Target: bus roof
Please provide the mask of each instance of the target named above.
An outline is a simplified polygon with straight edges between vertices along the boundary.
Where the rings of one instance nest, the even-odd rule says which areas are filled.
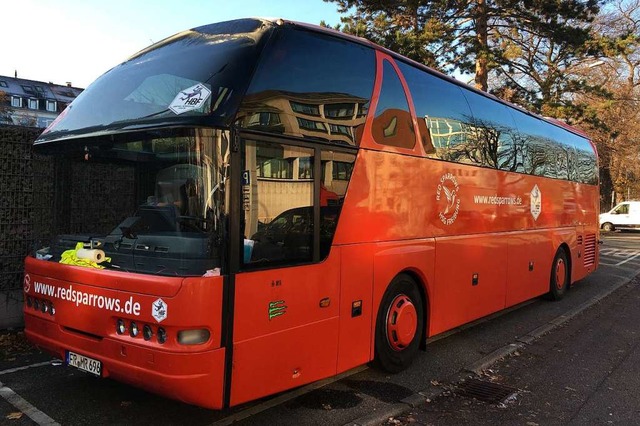
[[[57,140],[90,137],[104,137],[157,127],[182,126],[228,126],[236,115],[247,86],[252,80],[252,71],[261,58],[260,52],[273,31],[285,27],[298,28],[311,33],[320,33],[379,51],[447,82],[507,106],[522,113],[564,129],[589,140],[584,133],[558,120],[547,119],[475,88],[365,39],[316,25],[274,18],[247,18],[196,27],[169,37],[142,50],[106,73],[93,83],[40,135],[35,144]],[[211,92],[202,82],[207,81],[211,86],[213,78],[219,90],[211,96],[213,110],[207,114],[201,111]],[[195,96],[203,102],[203,106],[189,107],[182,105],[189,96]],[[185,73],[159,72],[166,69],[172,70],[178,67],[186,68]],[[180,88],[182,95],[176,95],[179,91],[170,88]],[[206,90],[206,94],[201,96],[196,94]]]

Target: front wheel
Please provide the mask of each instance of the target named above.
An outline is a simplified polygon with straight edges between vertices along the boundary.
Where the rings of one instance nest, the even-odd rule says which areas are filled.
[[[424,304],[417,284],[409,275],[401,274],[392,281],[382,298],[377,317],[375,333],[375,354],[374,363],[379,367],[387,372],[396,373],[405,369],[410,365],[419,348],[421,338],[424,331]]]
[[[602,225],[602,229],[607,232],[611,232],[615,230],[615,228],[613,224],[608,222]]]
[[[563,298],[569,286],[570,276],[570,270],[566,253],[561,247],[557,252],[552,265],[550,277],[550,290],[547,297],[551,300],[559,300]]]

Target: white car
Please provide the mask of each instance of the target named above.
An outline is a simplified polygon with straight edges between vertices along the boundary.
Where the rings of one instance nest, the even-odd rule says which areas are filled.
[[[640,228],[640,201],[629,201],[621,203],[616,206],[609,212],[600,214],[599,219],[600,228],[606,231],[612,231],[618,228]]]

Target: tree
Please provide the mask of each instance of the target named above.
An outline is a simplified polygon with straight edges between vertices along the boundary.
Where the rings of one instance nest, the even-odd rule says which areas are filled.
[[[0,91],[0,123],[10,123],[12,122],[11,118],[11,114],[13,111],[11,107],[10,98],[5,91]]]
[[[336,3],[340,13],[349,15],[341,17],[342,24],[338,24],[335,29],[358,36],[363,37],[428,66],[445,71],[453,71],[453,65],[462,59],[455,56],[456,51],[453,22],[446,1],[425,2],[418,0],[373,0],[369,1],[351,0],[324,0]]]
[[[600,40],[595,37],[590,24],[594,17],[595,5],[573,1],[553,2],[518,17],[497,18],[493,25],[492,43],[500,48],[493,51],[502,57],[495,58],[494,79],[495,93],[530,110],[545,115],[572,121],[576,118],[588,115],[586,106],[575,102],[575,94],[589,92],[604,94],[599,85],[590,83],[579,75],[573,72],[576,67],[580,67],[591,59],[598,56],[602,50]]]
[[[603,208],[608,208],[615,202],[640,196],[640,149],[638,136],[640,132],[640,54],[640,0],[616,0],[603,9],[594,24],[594,32],[600,36],[604,57],[576,71],[579,75],[593,85],[599,85],[608,91],[609,97],[591,93],[584,93],[578,97],[577,101],[588,105],[598,120],[585,120],[582,124],[598,146],[600,165],[601,188],[603,195]]]
[[[477,0],[473,1],[451,0],[324,0],[337,4],[339,12],[347,14],[338,27],[342,31],[362,36],[420,62],[447,72],[473,73],[476,87],[482,90],[488,90],[489,72],[493,69],[503,69],[507,71],[516,65],[538,67],[552,59],[533,55],[530,60],[523,63],[515,61],[518,33],[526,34],[523,42],[527,42],[526,35],[534,36],[538,42],[546,41],[548,50],[556,52],[557,46],[562,46],[563,51],[573,51],[578,58],[589,51],[583,47],[590,37],[590,24],[598,10],[597,0],[572,0],[559,2],[551,0]],[[505,34],[511,34],[514,40],[505,43]]]

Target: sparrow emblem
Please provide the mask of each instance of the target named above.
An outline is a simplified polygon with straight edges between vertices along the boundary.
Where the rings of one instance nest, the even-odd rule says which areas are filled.
[[[444,215],[448,214],[455,204],[457,192],[455,189],[451,190],[445,186],[443,186],[443,188],[447,201],[447,205],[443,213]]]

